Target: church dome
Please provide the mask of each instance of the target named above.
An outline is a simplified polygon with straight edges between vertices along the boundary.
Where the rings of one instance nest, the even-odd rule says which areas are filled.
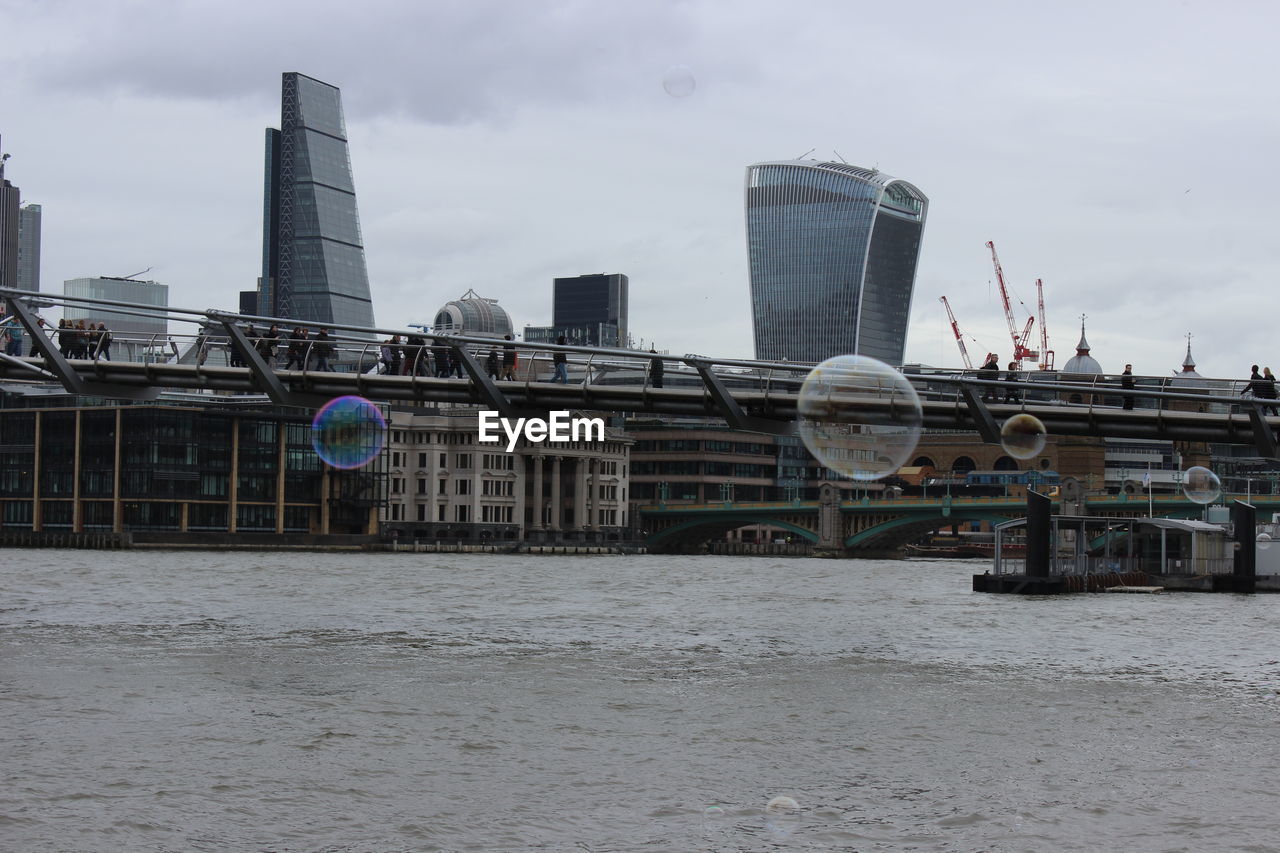
[[[1062,373],[1082,375],[1102,375],[1104,372],[1100,364],[1090,354],[1090,348],[1085,335],[1084,325],[1082,320],[1081,337],[1076,349],[1076,353],[1061,369]]]

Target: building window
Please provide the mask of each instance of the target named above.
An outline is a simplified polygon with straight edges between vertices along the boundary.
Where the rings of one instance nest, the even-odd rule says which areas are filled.
[[[464,504],[456,507],[456,521],[465,523],[470,521],[470,506]]]

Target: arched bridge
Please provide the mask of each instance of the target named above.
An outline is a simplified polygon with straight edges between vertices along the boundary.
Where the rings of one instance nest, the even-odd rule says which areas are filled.
[[[900,553],[903,546],[942,526],[978,521],[994,524],[1027,515],[1024,497],[915,498],[768,502],[720,502],[708,504],[652,504],[639,509],[647,547],[654,552],[694,552],[733,529],[756,524],[772,526],[827,553],[870,556]],[[1089,515],[1124,517],[1147,516],[1149,507],[1146,496],[1093,496],[1088,499]],[[1179,496],[1153,496],[1150,508],[1157,516],[1179,518],[1201,517],[1204,507]],[[1280,512],[1280,495],[1248,497],[1260,513]],[[1222,503],[1246,499],[1246,495],[1222,495]]]

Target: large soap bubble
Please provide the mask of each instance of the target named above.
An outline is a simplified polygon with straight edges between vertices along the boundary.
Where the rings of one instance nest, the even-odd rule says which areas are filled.
[[[1047,432],[1043,422],[1033,415],[1026,413],[1019,413],[1006,420],[1001,429],[1001,445],[1010,456],[1023,460],[1034,458],[1042,452],[1046,442]]]
[[[895,369],[873,358],[854,354],[831,358],[814,367],[803,383],[797,403],[799,435],[815,458],[831,470],[856,480],[871,481],[893,474],[904,464],[918,443],[923,417],[919,397],[909,381]]]
[[[381,450],[385,441],[386,422],[378,408],[368,400],[359,396],[349,395],[333,399],[317,412],[312,422],[312,444],[318,455],[331,466],[342,469],[358,468],[373,460]]]
[[[1219,478],[1213,471],[1201,466],[1190,467],[1184,474],[1182,487],[1185,497],[1192,502],[1203,505],[1210,504],[1221,495],[1221,483]]]

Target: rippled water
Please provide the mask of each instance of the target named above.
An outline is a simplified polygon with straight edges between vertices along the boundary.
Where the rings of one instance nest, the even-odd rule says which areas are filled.
[[[698,557],[526,557],[463,555],[22,551],[0,551],[0,848],[15,851],[838,850],[1273,850],[1280,846],[1276,761],[1280,719],[1280,596],[1100,595],[1039,599],[974,595],[969,577],[982,563]]]

